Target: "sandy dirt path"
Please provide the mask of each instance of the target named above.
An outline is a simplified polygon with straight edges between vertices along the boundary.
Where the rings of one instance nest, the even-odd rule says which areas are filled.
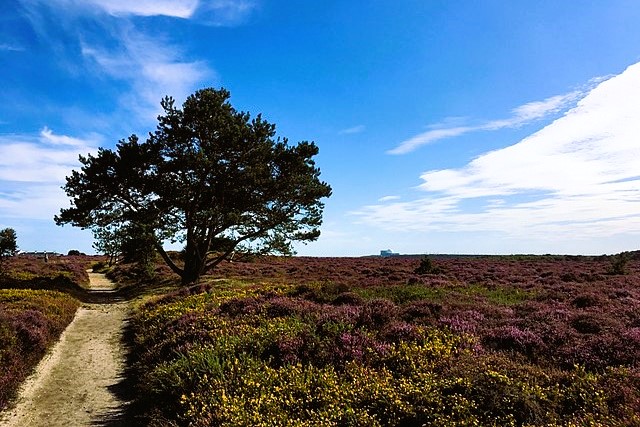
[[[0,416],[0,426],[12,427],[101,426],[123,426],[128,425],[122,418],[127,403],[117,396],[117,391],[124,374],[125,354],[121,341],[128,313],[128,305],[124,301],[100,304],[85,304],[78,311],[75,317],[52,350],[41,362],[34,373],[26,382],[21,389],[15,406]],[[101,274],[89,273],[91,291],[108,299],[115,285]]]

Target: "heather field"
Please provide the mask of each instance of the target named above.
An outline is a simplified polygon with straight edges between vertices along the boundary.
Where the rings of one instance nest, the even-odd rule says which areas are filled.
[[[78,256],[51,256],[47,262],[42,258],[30,256],[14,256],[6,259],[2,267],[3,271],[0,277],[0,288],[19,288],[56,290],[72,292],[82,291],[89,281],[87,270],[94,263],[104,258],[102,257]]]
[[[156,297],[138,306],[132,324],[134,339],[132,354],[138,408],[150,425],[206,426],[214,425],[291,426],[629,426],[640,425],[640,260],[632,258],[622,263],[619,258],[547,257],[431,257],[428,262],[416,257],[370,258],[265,258],[222,264],[197,286]],[[156,269],[156,282],[171,282],[164,266]]]
[[[65,294],[58,291],[14,289],[0,289],[0,410],[4,409],[10,399],[14,397],[17,389],[21,383],[31,372],[51,345],[55,343],[60,335],[72,320],[81,302]]]
[[[56,291],[63,290],[68,292],[79,291],[88,281],[86,269],[90,261],[88,257],[63,257],[51,259],[48,263],[33,257],[12,257],[4,261],[3,270],[0,279],[0,410],[4,408],[15,393],[20,384],[29,374],[71,321],[80,305],[79,301],[68,294]]]

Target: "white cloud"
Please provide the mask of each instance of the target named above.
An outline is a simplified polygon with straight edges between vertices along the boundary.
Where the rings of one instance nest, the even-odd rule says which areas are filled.
[[[77,157],[81,154],[85,155],[90,152],[95,152],[100,137],[93,135],[85,139],[57,134],[45,127],[38,135],[13,135],[0,137],[0,196],[0,217],[7,218],[51,219],[60,208],[68,205],[68,200],[61,188],[72,169],[77,169],[81,166]]]
[[[242,24],[257,6],[256,1],[242,0],[201,0],[195,14],[195,19],[206,24],[218,26],[232,26]]]
[[[512,116],[510,119],[494,121],[488,123],[480,127],[480,129],[487,130],[494,130],[509,127],[519,126],[528,122],[546,117],[550,114],[558,113],[585,94],[576,90],[567,94],[554,96],[541,101],[536,101],[525,104],[512,110]]]
[[[25,50],[23,47],[11,44],[5,43],[0,43],[0,51],[20,52]]]
[[[192,19],[204,24],[222,26],[232,26],[240,24],[249,16],[256,7],[256,1],[250,0],[132,0],[46,0],[46,3],[64,8],[68,12],[73,10],[75,13],[88,14],[99,12],[108,14],[118,18],[125,18],[129,16],[138,16],[142,17],[163,16],[184,19]],[[45,3],[45,0],[31,0],[38,2]]]
[[[153,122],[160,111],[159,103],[164,96],[169,95],[180,101],[199,87],[215,84],[215,74],[205,62],[188,58],[182,45],[171,40],[169,34],[147,34],[140,25],[134,24],[133,16],[165,16],[198,20],[194,15],[213,8],[221,14],[228,8],[232,16],[249,7],[243,2],[236,6],[222,4],[218,1],[180,0],[140,0],[134,1],[112,0],[21,0],[27,16],[41,39],[54,46],[62,62],[74,73],[83,73],[96,79],[105,79],[105,85],[112,87],[119,102],[118,109],[111,114],[119,118],[118,122],[131,122],[122,127],[135,127]],[[56,26],[51,25],[53,14],[56,18]],[[240,19],[234,16],[228,19]],[[116,81],[107,81],[105,77]]]
[[[199,0],[137,0],[133,1],[129,0],[89,0],[89,2],[103,9],[108,13],[116,16],[121,15],[155,16],[160,15],[181,18],[188,18],[192,16],[198,6]]]
[[[384,202],[396,200],[400,199],[400,196],[390,195],[386,196],[384,196],[378,199],[379,202]]]
[[[459,136],[478,129],[475,127],[454,127],[456,128],[433,129],[415,136],[402,142],[395,148],[388,151],[388,154],[405,154],[415,150],[419,147],[443,139]]]
[[[338,132],[340,134],[354,134],[361,133],[367,128],[363,125],[359,125],[344,129],[343,129]]]
[[[205,63],[198,61],[184,61],[180,59],[180,51],[166,42],[164,43],[157,38],[152,39],[134,31],[130,31],[122,35],[121,40],[122,44],[121,49],[116,50],[84,45],[82,51],[84,56],[94,61],[104,73],[114,78],[128,82],[131,87],[131,91],[122,95],[121,102],[123,108],[127,110],[133,110],[136,115],[143,119],[152,120],[160,113],[159,103],[164,96],[169,95],[180,101],[185,99],[187,95],[193,91],[195,87],[202,85],[205,80],[213,77],[215,73],[208,68]]]
[[[0,213],[3,219],[36,220],[52,221],[54,216],[59,213],[60,209],[69,205],[68,199],[65,194],[60,185],[25,185],[13,191],[0,194]]]
[[[71,146],[84,148],[86,147],[95,145],[95,136],[90,139],[84,139],[62,135],[57,135],[53,133],[54,132],[47,127],[45,127],[40,131],[41,141],[53,145]]]
[[[469,126],[442,127],[437,125],[432,125],[428,127],[434,128],[403,141],[396,147],[388,151],[388,154],[405,154],[413,151],[422,146],[447,138],[457,137],[471,132],[482,131],[493,131],[501,129],[518,127],[531,122],[560,112],[565,109],[584,96],[584,92],[580,91],[573,91],[563,95],[554,96],[541,101],[531,102],[518,107],[512,110],[512,114],[509,118],[490,121],[479,125]]]
[[[78,158],[79,154],[86,154],[94,151],[98,143],[98,137],[94,135],[89,138],[83,139],[62,135],[57,135],[45,127],[38,137],[21,135],[0,137],[0,181],[42,183],[62,183],[72,168],[79,165]]]
[[[364,222],[391,230],[427,231],[496,232],[519,238],[553,240],[607,237],[622,233],[640,234],[640,105],[636,101],[640,96],[640,63],[631,66],[621,74],[599,83],[562,116],[544,128],[512,146],[483,154],[462,168],[429,171],[422,174],[420,187],[427,195],[414,201],[367,206],[354,213]],[[514,110],[514,122],[542,116],[549,111],[558,111],[568,98],[549,99],[542,104],[529,104]]]
[[[226,26],[240,25],[258,6],[258,0],[19,0],[28,14],[33,14],[39,6],[48,6],[52,12],[57,13],[61,16],[78,15],[110,15],[116,18],[125,18],[133,16],[145,17],[162,16],[184,19],[192,19],[204,24]]]

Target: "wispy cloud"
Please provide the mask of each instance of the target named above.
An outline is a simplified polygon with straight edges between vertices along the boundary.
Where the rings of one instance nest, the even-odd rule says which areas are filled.
[[[363,125],[359,125],[351,127],[350,127],[339,131],[338,134],[354,134],[361,133],[367,128]]]
[[[57,183],[62,182],[71,169],[79,165],[78,155],[94,151],[101,139],[98,135],[91,135],[85,138],[80,138],[56,134],[46,127],[37,135],[16,135],[0,136],[0,181],[22,182]]]
[[[230,26],[241,24],[257,7],[257,0],[122,0],[21,0],[26,7],[31,7],[35,4],[45,5],[62,10],[67,14],[87,15],[105,13],[112,16],[122,18],[133,16],[145,17],[162,16],[185,19],[194,19],[203,24]]]
[[[422,174],[420,188],[426,195],[413,201],[366,206],[355,213],[363,222],[389,229],[419,231],[491,231],[524,238],[558,239],[604,237],[622,233],[640,233],[640,141],[640,107],[634,100],[640,98],[640,62],[616,76],[600,82],[562,116],[549,125],[512,146],[481,155],[461,169],[432,170]],[[569,99],[575,99],[575,95],[519,107],[509,123],[516,123],[557,110]],[[504,123],[497,126],[512,126]]]
[[[93,135],[83,138],[57,134],[45,127],[38,135],[10,135],[0,136],[0,201],[0,218],[12,217],[50,220],[61,207],[69,203],[60,187],[72,170],[80,166],[78,159],[79,154],[94,152],[101,141],[100,135]]]
[[[114,16],[126,16],[130,15],[147,17],[152,16],[164,16],[187,19],[194,19],[203,24],[221,26],[232,26],[240,24],[250,15],[257,6],[255,1],[243,0],[138,0],[134,1],[126,0],[88,0],[83,3],[90,3],[95,6]],[[61,1],[72,1],[78,4],[78,0],[57,0]]]
[[[11,44],[5,43],[0,43],[0,51],[19,52],[26,50],[23,47]]]
[[[386,196],[384,196],[378,199],[379,202],[386,202],[400,199],[400,196],[390,195]]]
[[[587,92],[581,91],[573,91],[563,95],[554,96],[541,101],[531,102],[515,108],[511,112],[511,116],[504,119],[489,121],[479,125],[467,126],[444,127],[432,124],[431,129],[401,142],[398,146],[393,149],[388,151],[388,154],[405,154],[413,151],[422,146],[447,138],[457,137],[471,132],[484,131],[493,131],[506,128],[515,128],[551,115],[556,114],[571,106],[583,96]]]
[[[225,5],[217,1],[208,2],[195,0],[142,0],[138,1],[106,0],[20,0],[24,2],[27,16],[42,39],[50,40],[53,46],[57,40],[66,40],[57,50],[58,54],[73,73],[94,76],[113,88],[119,103],[114,115],[124,118],[113,122],[127,121],[130,129],[153,122],[160,111],[159,103],[164,96],[169,95],[181,101],[198,87],[215,84],[217,75],[204,61],[189,59],[180,43],[172,40],[169,34],[148,34],[133,21],[134,17],[163,16],[194,19],[204,9],[212,8],[237,10],[239,6]],[[77,51],[70,47],[70,41],[77,43]]]
[[[138,0],[134,1],[128,0],[88,0],[88,2],[103,9],[108,13],[116,16],[121,15],[156,16],[160,15],[165,16],[183,18],[188,18],[192,16],[198,6],[199,0]]]
[[[153,39],[132,30],[121,35],[121,46],[117,49],[110,49],[106,47],[83,45],[82,50],[83,55],[95,63],[100,71],[115,79],[127,82],[132,89],[121,96],[122,109],[131,110],[139,117],[145,119],[154,119],[159,112],[159,102],[165,95],[170,95],[179,100],[183,100],[194,88],[215,77],[215,73],[207,67],[205,63],[198,61],[181,61],[179,48],[171,46],[169,42],[162,43],[157,37]]]
[[[48,144],[54,146],[69,146],[74,147],[85,148],[93,146],[98,138],[94,136],[92,139],[83,139],[75,137],[71,137],[66,135],[56,135],[52,130],[46,127],[41,130],[40,135],[40,142],[43,144]]]
[[[395,148],[388,151],[388,154],[405,154],[415,150],[419,147],[443,139],[459,136],[478,129],[480,128],[463,126],[461,127],[438,129],[433,129],[415,136],[402,142]]]
[[[219,26],[233,26],[241,24],[246,20],[257,7],[257,1],[241,0],[201,0],[193,17],[200,22],[210,25]]]

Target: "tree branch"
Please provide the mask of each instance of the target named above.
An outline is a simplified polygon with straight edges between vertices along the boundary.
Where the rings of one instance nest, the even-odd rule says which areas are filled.
[[[162,246],[158,241],[154,241],[154,245],[156,249],[160,254],[163,259],[171,269],[171,270],[182,277],[184,270],[179,268],[171,259]]]

